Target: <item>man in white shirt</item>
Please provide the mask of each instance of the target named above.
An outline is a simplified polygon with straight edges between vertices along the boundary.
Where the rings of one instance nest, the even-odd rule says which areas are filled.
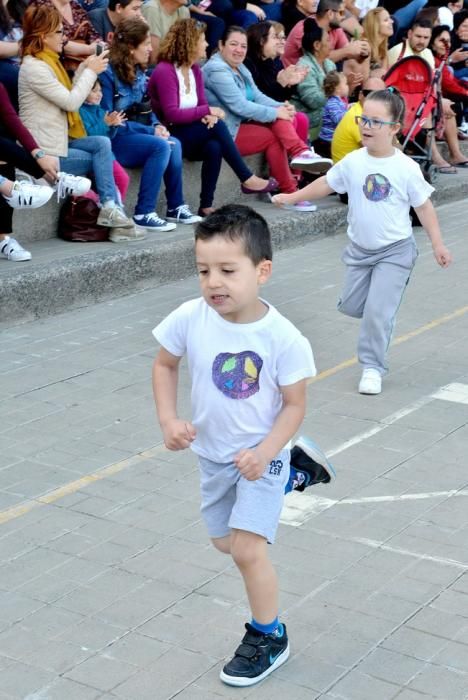
[[[391,48],[388,53],[388,58],[389,66],[391,66],[403,57],[414,55],[419,56],[427,61],[433,70],[435,69],[434,56],[428,47],[430,41],[432,30],[432,26],[430,21],[426,19],[415,20],[408,32],[408,38]]]
[[[452,163],[447,162],[440,152],[434,139],[431,152],[433,162],[439,172],[443,174],[457,174],[456,166],[464,168],[468,167],[468,162],[460,150],[455,115],[451,108],[452,101],[442,97],[442,107],[444,114],[444,136],[450,152]],[[432,26],[430,21],[426,19],[416,19],[408,33],[408,38],[388,51],[389,65],[390,67],[402,58],[408,56],[418,56],[426,60],[433,70],[435,69],[434,57],[430,49],[428,48],[432,32]],[[428,119],[427,127],[431,127],[432,121]]]

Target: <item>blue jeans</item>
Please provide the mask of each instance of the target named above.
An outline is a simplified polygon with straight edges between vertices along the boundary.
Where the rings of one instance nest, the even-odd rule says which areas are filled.
[[[282,3],[276,0],[271,3],[258,3],[260,8],[264,11],[266,16],[266,20],[278,22],[282,23]]]
[[[98,194],[102,203],[118,200],[113,173],[113,157],[110,140],[104,136],[90,136],[70,141],[67,157],[60,157],[60,167],[61,171],[80,176],[92,175],[95,182]]]
[[[180,140],[182,144],[183,154],[187,159],[195,161],[202,160],[201,181],[200,208],[207,208],[212,206],[218,178],[223,158],[227,162],[242,183],[251,177],[252,173],[243,160],[224,122],[219,120],[212,128],[208,129],[200,120],[193,123],[171,127],[172,131]]]
[[[144,215],[155,211],[156,202],[159,192],[162,178],[164,177],[168,209],[174,209],[184,203],[182,180],[182,155],[180,142],[172,136],[169,140],[147,133],[119,133],[112,139],[112,146],[116,158],[122,166],[131,168],[142,167],[142,171],[137,203],[135,210],[135,215]]]

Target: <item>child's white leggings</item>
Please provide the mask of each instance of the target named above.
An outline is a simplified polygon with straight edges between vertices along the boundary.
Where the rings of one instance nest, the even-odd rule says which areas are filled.
[[[386,357],[393,330],[396,315],[412,270],[416,261],[418,253],[414,236],[410,237],[376,250],[364,250],[351,241],[341,257],[347,267],[343,290],[337,306],[338,310],[346,315],[362,319],[358,342],[358,359],[363,368],[374,368],[383,374],[387,371]]]

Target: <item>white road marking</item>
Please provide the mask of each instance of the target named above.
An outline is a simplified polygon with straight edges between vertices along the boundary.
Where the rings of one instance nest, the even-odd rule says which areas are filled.
[[[468,385],[460,383],[451,383],[441,388],[440,390],[433,394],[433,398],[457,403],[468,404]]]
[[[455,496],[468,496],[468,491],[455,489],[448,491],[406,494],[343,499],[338,501],[306,493],[292,492],[286,497],[279,522],[290,526],[297,527],[321,512],[335,505],[349,505],[384,502],[408,501],[435,498],[447,498]],[[404,417],[416,411],[436,399],[464,404],[468,404],[468,384],[452,383],[442,387],[434,393],[423,397],[409,404],[405,407],[382,419],[378,424],[348,440],[327,452],[327,457],[331,458],[357,444],[377,434]]]
[[[464,570],[468,570],[468,562],[464,562],[456,560],[419,553],[399,547],[394,547],[378,541],[366,538],[346,538],[346,540],[366,545],[373,548],[413,557],[422,560],[430,561],[436,563],[458,567]]]

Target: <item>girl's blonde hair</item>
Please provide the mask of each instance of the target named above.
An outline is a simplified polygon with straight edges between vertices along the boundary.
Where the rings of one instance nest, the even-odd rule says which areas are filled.
[[[386,63],[388,50],[388,37],[385,37],[380,34],[380,15],[388,10],[382,7],[378,7],[368,11],[363,20],[364,36],[369,43],[371,50],[371,64],[377,63],[381,65]]]

